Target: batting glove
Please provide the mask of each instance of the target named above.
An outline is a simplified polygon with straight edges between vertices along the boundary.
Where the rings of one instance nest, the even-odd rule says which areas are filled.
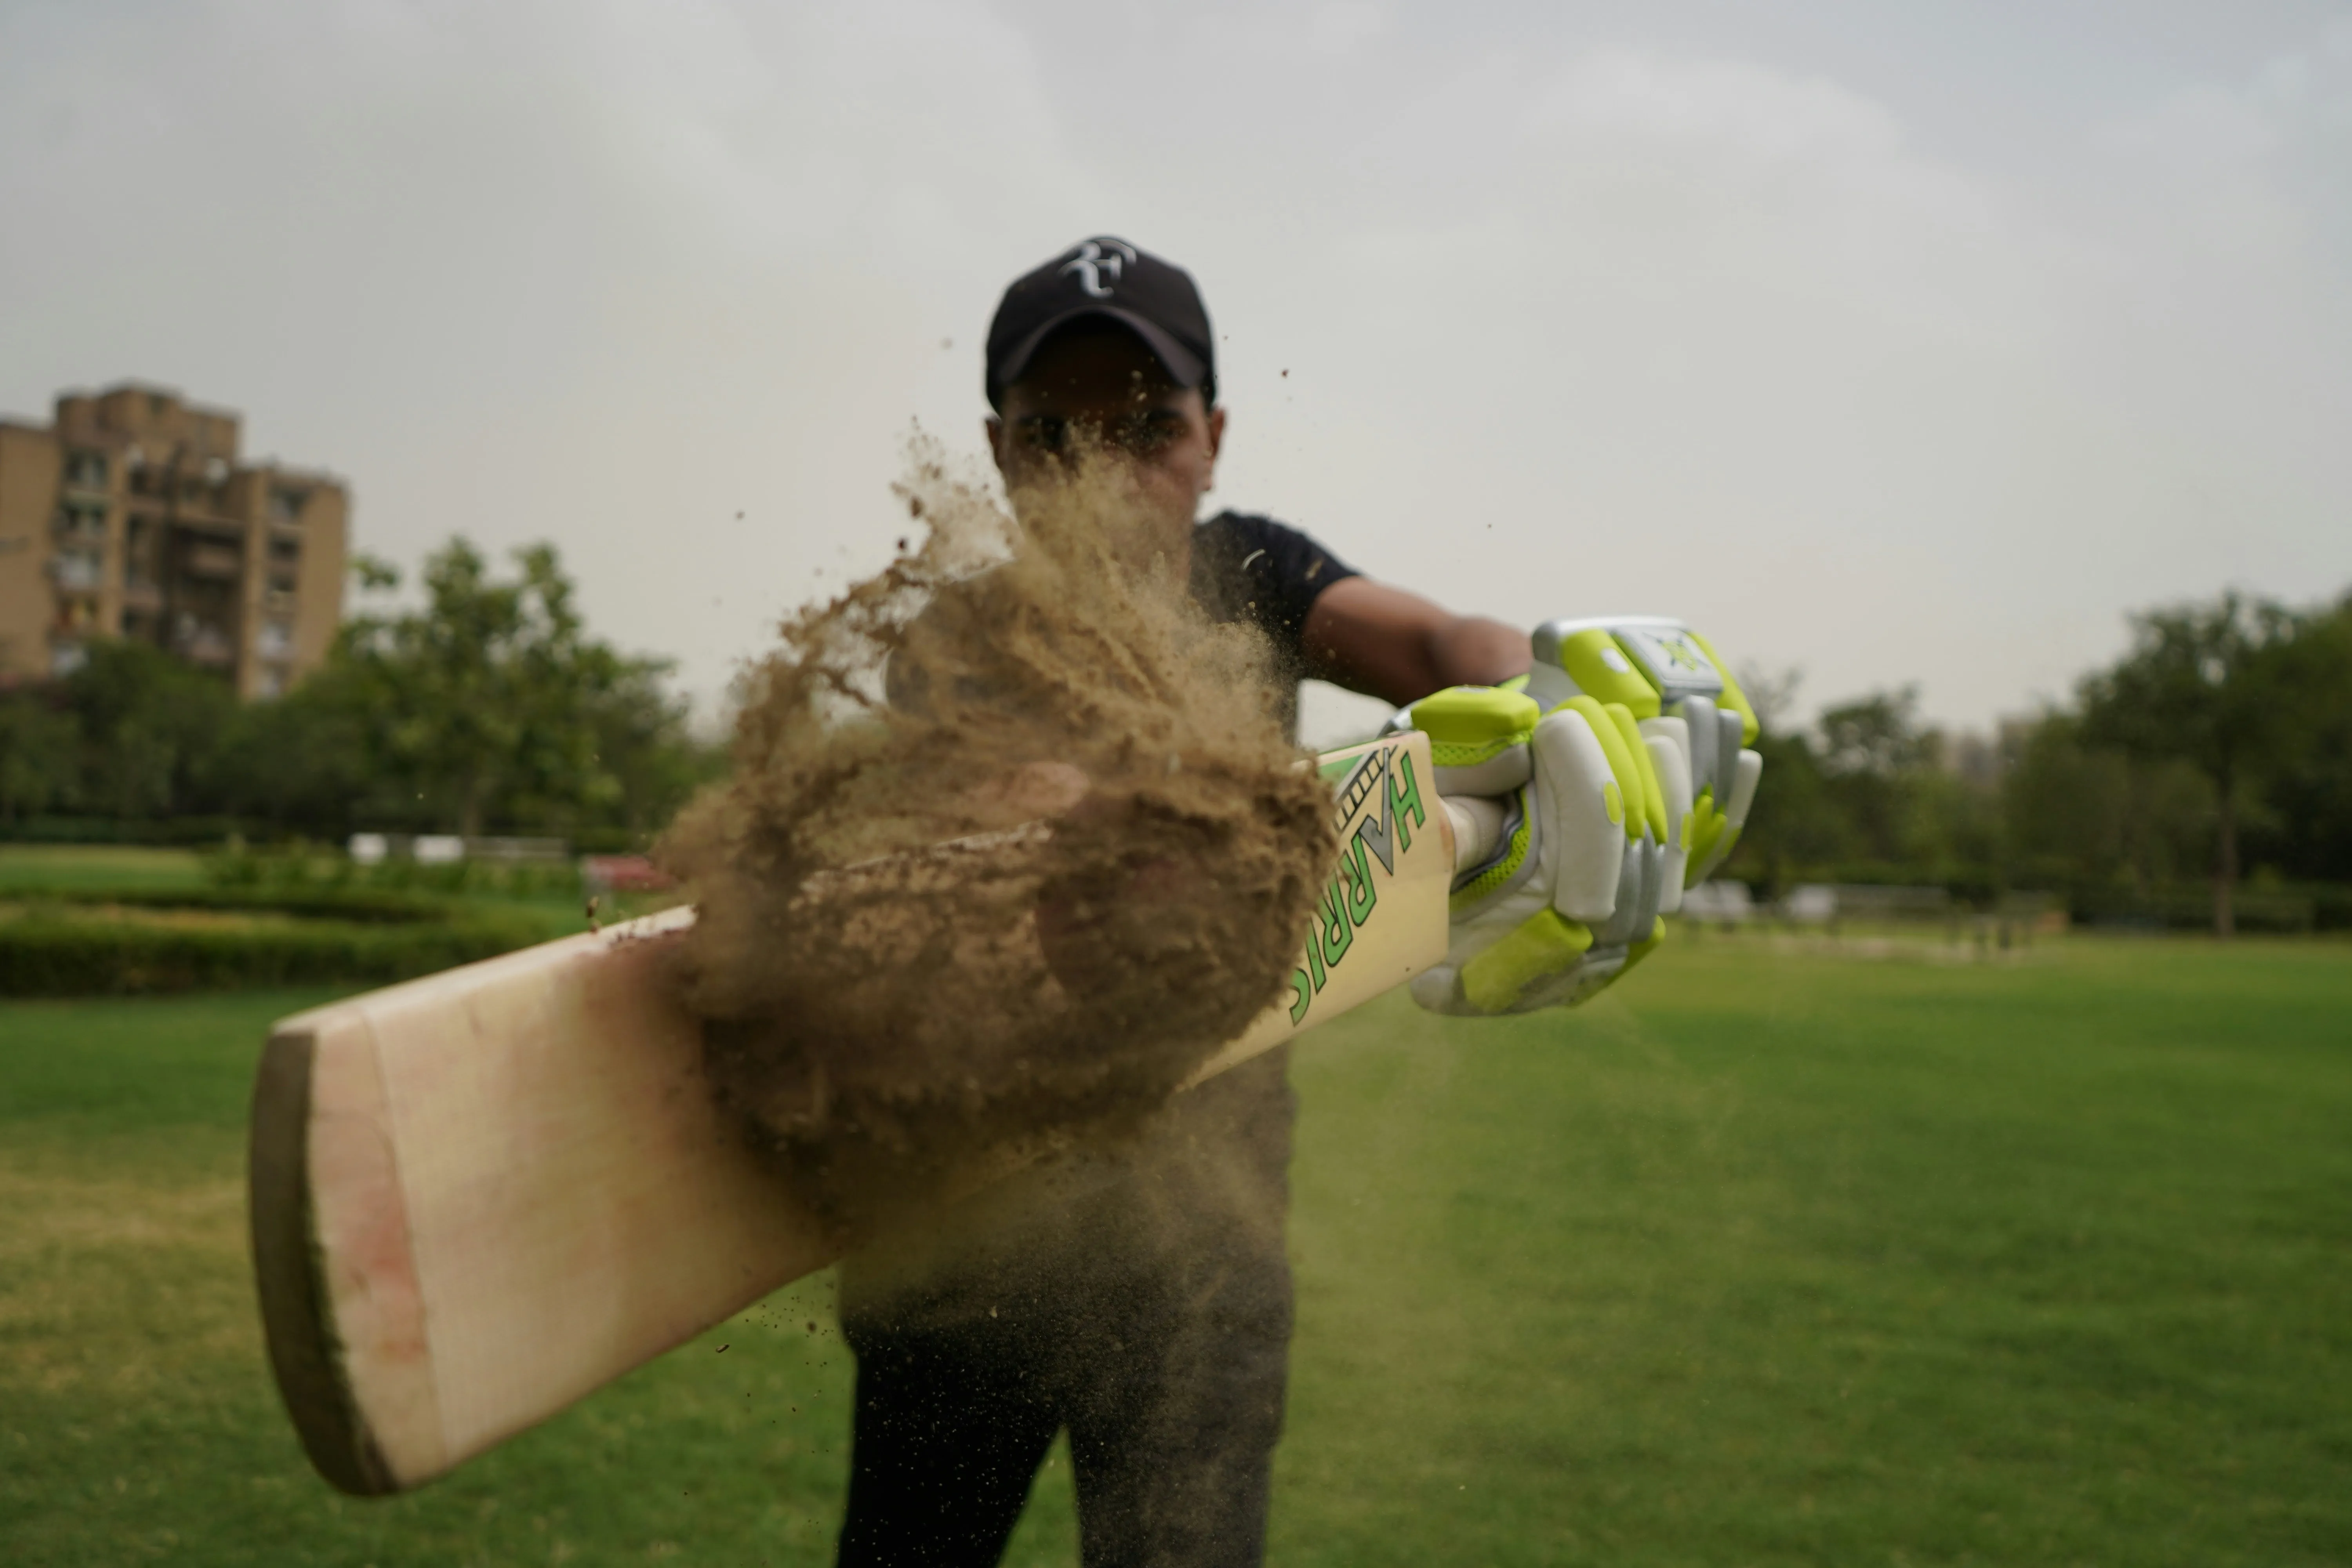
[[[1423,1007],[1450,1014],[1493,1016],[1578,1004],[1608,985],[1655,947],[1664,931],[1658,912],[1665,884],[1666,796],[1632,711],[1581,693],[1570,694],[1547,712],[1531,695],[1506,688],[1460,687],[1424,699],[1399,718],[1431,736],[1435,786],[1480,847],[1457,871],[1451,901],[1451,938],[1445,961],[1411,982],[1411,993]]]
[[[1706,880],[1732,852],[1747,818],[1762,769],[1762,757],[1751,748],[1759,731],[1754,711],[1727,667],[1706,639],[1676,619],[1620,616],[1547,622],[1533,634],[1534,663],[1525,689],[1547,710],[1580,694],[1624,710],[1633,717],[1664,792],[1667,878],[1660,909],[1668,914],[1679,910],[1684,890]]]

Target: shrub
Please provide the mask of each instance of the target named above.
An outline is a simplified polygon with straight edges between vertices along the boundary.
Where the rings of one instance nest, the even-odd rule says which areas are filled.
[[[0,926],[0,996],[125,994],[323,983],[384,984],[425,974],[528,946],[540,933],[514,923],[479,921],[383,926],[320,922],[247,931],[151,926],[128,922],[28,917]]]
[[[42,902],[71,906],[102,905],[142,910],[198,910],[231,913],[278,913],[306,920],[336,921],[365,924],[462,921],[479,917],[458,902],[391,889],[331,887],[281,889],[244,886],[226,886],[198,889],[110,890],[102,889],[61,890],[31,895]]]

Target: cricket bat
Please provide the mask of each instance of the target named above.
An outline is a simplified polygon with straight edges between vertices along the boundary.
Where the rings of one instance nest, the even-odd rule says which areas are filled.
[[[759,1159],[702,1078],[700,1026],[666,982],[666,958],[693,918],[680,910],[509,954],[300,1014],[277,1025],[264,1050],[253,1099],[249,1173],[253,1253],[271,1368],[307,1453],[324,1479],[353,1495],[392,1494],[426,1482],[835,1258],[821,1225],[784,1177]],[[1484,824],[1435,794],[1427,737],[1411,732],[1324,754],[1318,764],[1332,788],[1341,848],[1284,996],[1205,1064],[1200,1078],[1228,1068],[1423,972],[1446,952],[1448,893],[1456,867],[1486,854]]]

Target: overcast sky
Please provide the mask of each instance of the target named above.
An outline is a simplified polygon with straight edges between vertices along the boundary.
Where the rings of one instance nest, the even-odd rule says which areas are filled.
[[[2124,642],[2126,608],[2237,585],[2307,600],[2352,584],[2352,6],[2290,0],[1524,5],[1117,5],[1108,0],[869,0],[828,7],[717,3],[0,3],[0,412],[44,416],[53,392],[135,375],[245,413],[248,449],[335,470],[355,486],[357,544],[407,565],[453,531],[497,547],[551,538],[580,576],[593,624],[627,647],[675,656],[688,688],[713,696],[786,608],[881,558],[899,528],[887,489],[914,421],[978,453],[981,338],[1002,284],[1080,237],[1116,232],[1192,268],[1217,324],[1231,427],[1218,500],[1303,524],[1366,571],[1515,622],[1615,609],[1684,613],[1733,657],[1805,670],[1805,706],[1915,680],[1932,716],[1974,725],[2054,695]],[[1327,733],[1353,716],[1328,701],[1309,710]]]

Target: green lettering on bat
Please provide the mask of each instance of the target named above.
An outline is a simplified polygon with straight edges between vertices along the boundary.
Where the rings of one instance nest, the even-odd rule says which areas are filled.
[[[1402,849],[1409,851],[1412,846],[1412,828],[1425,825],[1424,810],[1411,752],[1400,746],[1395,754],[1395,767],[1391,771],[1389,786],[1391,805],[1394,809],[1393,827]],[[1407,812],[1410,816],[1410,827],[1405,820]]]
[[[1314,992],[1307,972],[1303,969],[1294,970],[1291,981],[1295,994],[1295,999],[1289,1010],[1289,1019],[1295,1026],[1302,1020],[1310,1006]]]
[[[1353,925],[1361,926],[1367,923],[1377,903],[1377,889],[1370,875],[1366,843],[1360,834],[1351,843],[1351,853],[1343,853],[1340,868],[1343,880],[1347,883],[1347,912]]]
[[[1321,944],[1325,962],[1334,968],[1344,959],[1352,943],[1353,927],[1348,917],[1347,903],[1339,877],[1334,876],[1327,885],[1320,911],[1322,930]]]

